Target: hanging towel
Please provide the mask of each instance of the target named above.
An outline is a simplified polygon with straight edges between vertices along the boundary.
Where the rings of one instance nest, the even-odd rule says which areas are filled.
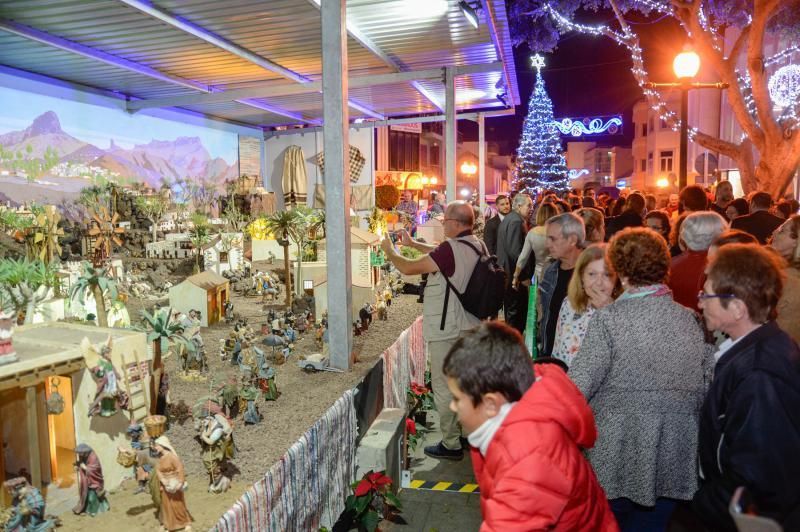
[[[307,175],[305,165],[305,158],[301,147],[294,145],[288,147],[284,154],[284,163],[282,181],[284,200],[286,206],[301,204],[306,204],[307,200]]]
[[[366,161],[365,157],[357,147],[350,145],[349,148],[349,161],[350,181],[353,183],[357,182],[359,178]],[[324,152],[319,152],[315,157],[315,163],[320,167],[320,171],[324,178]]]

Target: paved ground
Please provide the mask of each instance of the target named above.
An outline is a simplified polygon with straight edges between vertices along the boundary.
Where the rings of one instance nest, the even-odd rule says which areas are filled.
[[[413,489],[405,488],[400,491],[400,498],[403,504],[402,516],[406,524],[393,523],[385,530],[393,532],[465,532],[476,531],[480,528],[481,517],[478,493],[466,493]],[[441,439],[441,434],[435,429],[425,435],[425,441],[420,441],[411,464],[412,476],[414,480],[445,482],[467,484],[475,482],[469,455],[465,452],[465,457],[462,461],[434,460],[424,455],[423,446],[435,444]],[[434,418],[433,428],[438,430],[438,421],[434,412],[427,415]]]

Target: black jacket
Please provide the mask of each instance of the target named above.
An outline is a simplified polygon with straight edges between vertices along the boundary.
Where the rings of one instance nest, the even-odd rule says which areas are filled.
[[[731,229],[735,229],[742,230],[756,237],[761,244],[765,244],[772,234],[785,220],[762,210],[763,211],[757,211],[751,214],[737,217],[731,222]]]
[[[608,240],[617,232],[627,227],[642,227],[644,222],[642,216],[638,213],[632,210],[627,210],[618,216],[612,217],[606,219],[606,240]]]
[[[511,211],[503,220],[498,228],[497,245],[497,250],[496,254],[500,265],[507,273],[507,282],[510,283],[517,264],[517,260],[523,248],[527,231],[527,226],[521,215],[515,211]],[[533,272],[533,265],[535,265],[535,253],[532,251],[528,261],[524,266],[520,275],[519,279],[530,279]]]
[[[495,215],[485,222],[483,240],[486,245],[490,255],[497,255],[497,236],[499,227],[502,221],[499,215]]]
[[[701,486],[693,500],[693,507],[709,529],[714,531],[737,530],[727,509],[736,487],[744,486],[753,497],[757,513],[780,521],[786,530],[800,530],[800,348],[774,321],[770,321],[740,340],[724,354],[715,367],[715,375],[701,412],[699,439],[699,455],[702,478]]]

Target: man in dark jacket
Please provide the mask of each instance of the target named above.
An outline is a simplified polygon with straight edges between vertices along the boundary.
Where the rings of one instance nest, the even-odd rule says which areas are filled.
[[[520,333],[524,332],[527,315],[528,293],[528,286],[522,284],[515,289],[512,285],[512,281],[519,256],[524,244],[528,229],[527,221],[532,205],[532,199],[526,194],[517,194],[513,201],[513,209],[503,220],[498,228],[497,251],[498,262],[505,271],[507,278],[506,292],[504,296],[504,317],[507,324],[517,329]],[[531,279],[535,258],[532,253],[528,263],[523,266],[519,279]]]
[[[626,203],[625,210],[618,216],[607,218],[606,223],[606,240],[608,240],[617,232],[627,227],[640,227],[644,225],[643,217],[646,204],[645,199],[640,193],[633,193],[628,196]]]
[[[704,291],[700,293],[699,304],[708,328],[726,333],[730,338],[720,345],[712,383],[701,412],[698,448],[702,483],[693,500],[693,508],[711,531],[735,531],[736,527],[728,511],[728,506],[737,487],[743,486],[752,497],[757,514],[776,520],[787,530],[800,530],[800,452],[800,348],[774,321],[783,283],[779,258],[763,248],[752,244],[731,244],[721,248],[708,268]]]
[[[775,216],[768,212],[772,204],[772,198],[767,192],[756,192],[752,197],[750,201],[750,214],[736,217],[731,223],[731,229],[739,229],[751,234],[757,238],[761,244],[765,244],[774,231],[778,227],[785,221],[781,218]]]
[[[499,226],[505,217],[511,210],[511,201],[509,197],[505,195],[497,195],[495,202],[498,214],[492,217],[485,223],[483,239],[486,245],[488,250],[491,255],[496,255],[497,251],[497,238]]]

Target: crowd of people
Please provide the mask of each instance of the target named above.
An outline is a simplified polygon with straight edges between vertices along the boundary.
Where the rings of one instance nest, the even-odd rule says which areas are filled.
[[[430,354],[434,399],[441,419],[442,441],[424,451],[436,459],[461,459],[469,446],[480,488],[486,530],[664,530],[678,507],[701,530],[737,530],[728,507],[740,487],[752,504],[741,511],[771,518],[788,530],[800,530],[800,293],[800,217],[795,199],[776,203],[764,191],[735,199],[730,183],[722,181],[712,194],[696,184],[685,188],[659,208],[655,197],[637,192],[616,198],[587,189],[560,197],[555,194],[497,196],[497,214],[484,222],[482,243],[474,235],[475,214],[471,205],[454,201],[444,210],[445,241],[438,245],[420,244],[404,231],[401,242],[425,253],[415,260],[402,257],[387,238],[382,244],[389,260],[404,274],[428,273],[422,326]],[[465,292],[478,257],[455,241],[481,244],[507,274],[502,321],[481,322],[464,310],[458,297],[448,297],[448,287]],[[535,332],[538,356],[533,368],[521,334]]]

